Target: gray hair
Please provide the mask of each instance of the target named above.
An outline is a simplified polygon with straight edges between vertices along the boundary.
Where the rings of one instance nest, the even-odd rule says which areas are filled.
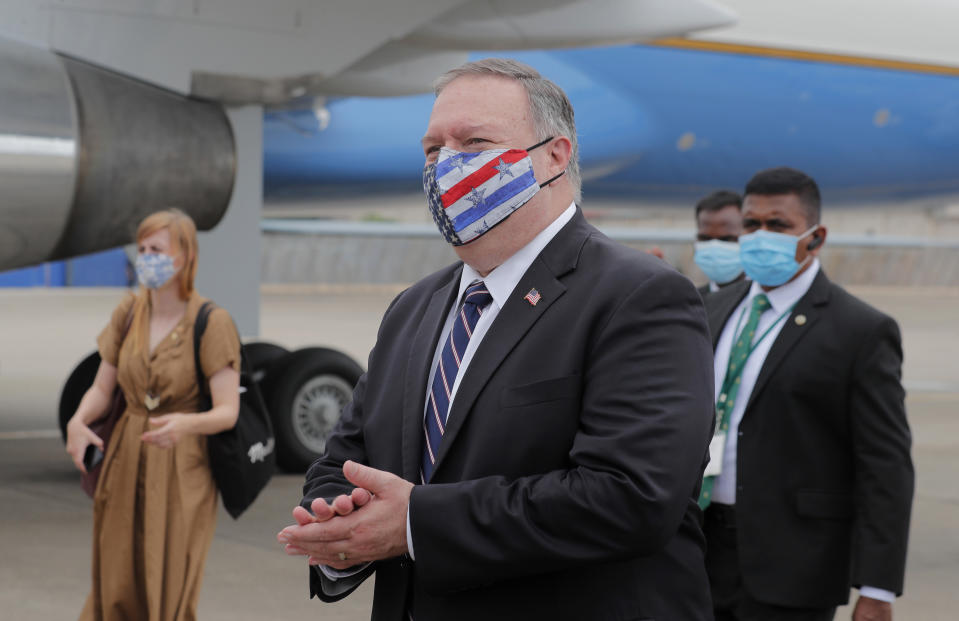
[[[434,93],[438,96],[446,86],[456,79],[465,76],[497,76],[518,81],[525,89],[528,96],[535,134],[541,140],[556,136],[566,136],[570,141],[572,146],[570,159],[566,172],[574,193],[574,200],[578,203],[581,199],[581,176],[578,158],[578,147],[573,108],[564,91],[553,82],[545,78],[535,69],[525,64],[511,59],[495,58],[489,58],[478,61],[469,62],[440,76],[433,84]]]

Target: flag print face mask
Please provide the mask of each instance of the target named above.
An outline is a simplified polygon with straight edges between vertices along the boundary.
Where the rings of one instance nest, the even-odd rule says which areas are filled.
[[[528,152],[552,140],[551,137],[526,149],[499,149],[474,152],[460,152],[442,146],[437,160],[424,168],[423,183],[430,212],[440,232],[451,245],[459,246],[476,240],[530,200],[540,189],[565,173],[560,173],[542,184],[537,184]]]

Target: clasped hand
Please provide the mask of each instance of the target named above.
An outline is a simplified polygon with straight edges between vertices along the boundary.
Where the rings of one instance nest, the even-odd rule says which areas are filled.
[[[310,565],[326,565],[341,570],[363,563],[390,558],[404,554],[408,551],[406,535],[406,516],[413,484],[391,473],[368,467],[348,460],[342,467],[345,478],[356,487],[349,495],[340,495],[329,503],[322,499],[315,499],[311,504],[311,513],[299,505],[292,511],[296,524],[284,528],[276,537],[284,545],[286,554],[307,556]]]
[[[162,448],[172,448],[185,435],[193,432],[190,425],[191,420],[189,416],[181,413],[172,413],[163,415],[149,417],[148,422],[152,429],[141,434],[141,441]]]

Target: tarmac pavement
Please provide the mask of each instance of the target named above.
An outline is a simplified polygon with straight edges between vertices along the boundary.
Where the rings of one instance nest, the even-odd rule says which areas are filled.
[[[56,408],[61,385],[75,364],[94,348],[96,336],[124,291],[116,289],[0,290],[0,620],[76,619],[89,589],[92,502],[79,490],[79,478],[63,449],[56,427]],[[945,289],[852,289],[855,293],[898,319],[903,331],[908,412],[913,432],[917,480],[905,594],[895,605],[895,619],[934,621],[959,618],[959,491],[959,366],[956,362],[959,309],[959,292]],[[372,580],[344,601],[332,605],[308,600],[307,571],[304,560],[285,556],[274,535],[291,521],[290,511],[299,498],[303,475],[278,474],[248,512],[235,522],[222,510],[207,566],[198,615],[205,620],[313,619],[355,621],[369,618]],[[263,288],[261,338],[290,348],[322,344],[343,350],[364,365],[381,315],[399,287],[386,286],[365,288]],[[836,619],[848,618],[851,610],[844,607]]]

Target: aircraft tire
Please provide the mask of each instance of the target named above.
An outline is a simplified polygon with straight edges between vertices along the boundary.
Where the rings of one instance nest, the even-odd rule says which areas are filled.
[[[93,383],[101,360],[98,351],[94,351],[81,361],[72,372],[65,383],[61,392],[58,411],[58,421],[62,439],[66,443],[66,427],[69,420],[76,411],[83,396]]]
[[[258,384],[265,401],[268,401],[268,389],[270,370],[275,364],[290,353],[286,348],[269,342],[252,342],[243,345],[243,354],[253,374],[253,378]]]
[[[342,409],[352,398],[352,390],[364,370],[347,355],[331,349],[315,347],[297,350],[276,363],[268,373],[269,393],[267,404],[272,420],[277,443],[277,463],[287,472],[304,472],[324,451],[327,438],[339,419]]]

